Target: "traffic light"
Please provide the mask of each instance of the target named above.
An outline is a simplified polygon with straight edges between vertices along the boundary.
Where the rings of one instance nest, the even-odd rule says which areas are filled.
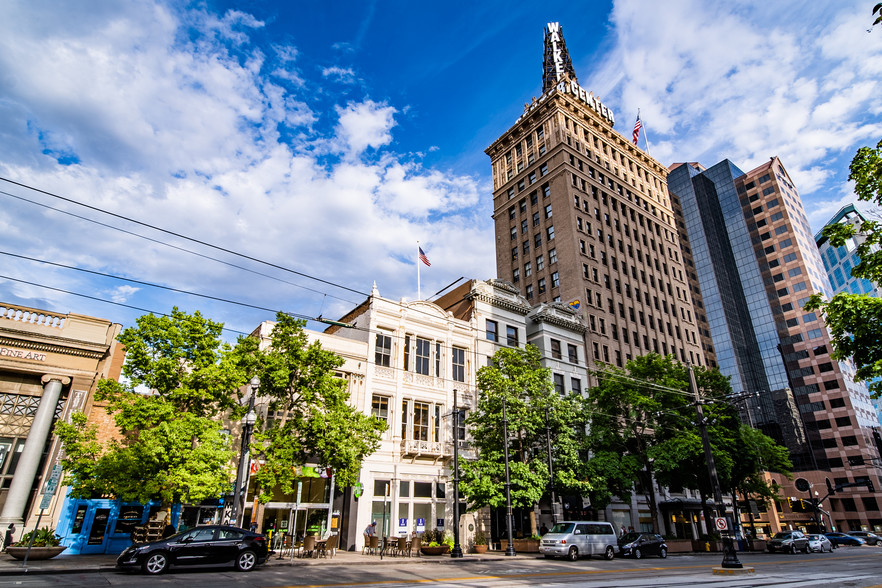
[[[867,482],[866,486],[868,491],[871,492],[875,492],[874,485],[872,481],[868,479]]]

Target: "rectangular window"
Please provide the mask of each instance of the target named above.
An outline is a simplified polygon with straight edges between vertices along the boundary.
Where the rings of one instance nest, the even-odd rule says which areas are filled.
[[[544,269],[544,255],[540,255],[536,257],[537,271],[540,271]]]
[[[429,441],[429,426],[430,404],[419,402],[414,402],[413,423],[413,439],[416,440]]]
[[[552,264],[557,263],[557,258],[556,249],[551,249],[549,252],[549,263]]]
[[[498,335],[499,337],[498,328],[498,323],[495,321],[487,319],[485,322],[486,338],[488,341],[498,342]]]
[[[550,339],[551,348],[551,352],[552,358],[557,359],[562,359],[561,341],[554,339]]]
[[[465,349],[453,347],[452,350],[452,376],[454,381],[465,382]]]
[[[540,295],[546,291],[546,283],[545,278],[540,278],[538,282],[538,289]]]
[[[520,275],[519,269],[515,268],[513,271],[512,276],[512,280],[515,284],[519,283]]]
[[[376,334],[375,364],[378,366],[390,367],[391,363],[391,349],[392,339],[390,336],[380,333]]]
[[[387,423],[388,423],[389,410],[389,398],[384,396],[372,395],[372,415],[377,418]]]
[[[558,287],[560,286],[559,279],[559,272],[553,272],[551,276],[551,284],[553,288]]]
[[[555,237],[554,227],[553,226],[549,226],[546,230],[547,234],[547,240],[550,241],[554,239]]]
[[[416,337],[416,353],[415,372],[424,375],[430,375],[430,370],[431,343],[429,340]]]
[[[565,392],[564,387],[564,376],[561,374],[557,374],[553,374],[554,387],[556,392],[562,396]]]
[[[571,378],[571,389],[573,393],[581,394],[582,389],[581,384],[581,380],[578,378]]]
[[[524,265],[524,276],[529,278],[532,274],[532,266],[531,262],[526,262]]]
[[[518,328],[510,325],[506,327],[507,345],[511,347],[517,347],[519,342],[518,333]]]
[[[402,400],[401,434],[401,438],[404,440],[412,438],[408,434],[408,426],[409,404],[409,400]]]
[[[578,349],[576,345],[568,344],[568,358],[571,363],[578,364]]]

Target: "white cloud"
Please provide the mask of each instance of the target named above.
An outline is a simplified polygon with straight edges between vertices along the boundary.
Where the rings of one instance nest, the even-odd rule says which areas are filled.
[[[351,102],[344,107],[337,106],[336,110],[339,117],[339,121],[335,132],[340,148],[351,156],[358,156],[368,148],[377,148],[388,144],[392,141],[391,129],[395,126],[394,115],[397,109],[384,103],[380,103],[369,100],[359,103]]]
[[[472,177],[425,168],[417,154],[399,153],[392,148],[398,108],[386,102],[352,97],[344,104],[316,104],[312,84],[301,76],[297,47],[273,45],[264,53],[249,37],[264,24],[236,10],[219,17],[203,11],[177,12],[162,4],[144,1],[84,14],[74,6],[37,19],[20,4],[0,7],[0,175],[112,212],[276,264],[272,268],[154,230],[17,188],[14,193],[148,237],[151,241],[0,196],[0,249],[254,304],[313,315],[343,313],[363,297],[280,269],[289,268],[367,293],[375,279],[388,297],[415,296],[414,251],[418,238],[432,251],[433,268],[423,273],[424,291],[447,284],[453,274],[492,276],[492,229],[487,215],[458,209],[475,205],[488,188]],[[212,311],[235,328],[250,330],[254,325],[242,309],[110,282],[98,286],[81,276],[21,262],[6,267],[10,275],[33,277],[32,281],[164,312],[175,304]],[[51,307],[109,317],[123,311],[34,286],[0,280],[0,299],[39,301]],[[279,281],[186,253],[175,247],[188,249],[283,280]],[[351,71],[328,69],[329,76],[346,77]]]
[[[355,72],[350,68],[343,68],[336,66],[322,68],[322,76],[325,78],[330,78],[342,83],[353,83],[355,80]]]
[[[844,177],[842,157],[882,134],[878,96],[882,93],[882,35],[865,33],[870,21],[864,2],[821,3],[681,0],[657,3],[622,0],[615,2],[611,18],[614,38],[604,65],[585,84],[617,105],[626,128],[639,108],[651,140],[652,155],[667,165],[675,161],[699,161],[709,166],[726,157],[747,171],[777,154],[792,173],[809,209],[814,196],[822,198],[831,180]]]

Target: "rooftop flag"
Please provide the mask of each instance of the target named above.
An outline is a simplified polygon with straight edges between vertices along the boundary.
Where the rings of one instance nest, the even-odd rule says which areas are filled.
[[[431,266],[431,263],[422,249],[418,247],[419,255],[419,260],[423,262],[426,266]]]
[[[637,145],[642,124],[639,113],[639,111],[637,117],[633,130],[633,135],[632,140],[634,145]]]

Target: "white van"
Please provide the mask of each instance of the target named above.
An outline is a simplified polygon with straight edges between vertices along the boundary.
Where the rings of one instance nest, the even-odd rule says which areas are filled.
[[[615,530],[610,522],[582,521],[564,521],[556,524],[541,540],[539,550],[547,559],[557,556],[565,557],[571,561],[575,561],[581,556],[601,555],[608,560],[612,560],[619,551]]]

